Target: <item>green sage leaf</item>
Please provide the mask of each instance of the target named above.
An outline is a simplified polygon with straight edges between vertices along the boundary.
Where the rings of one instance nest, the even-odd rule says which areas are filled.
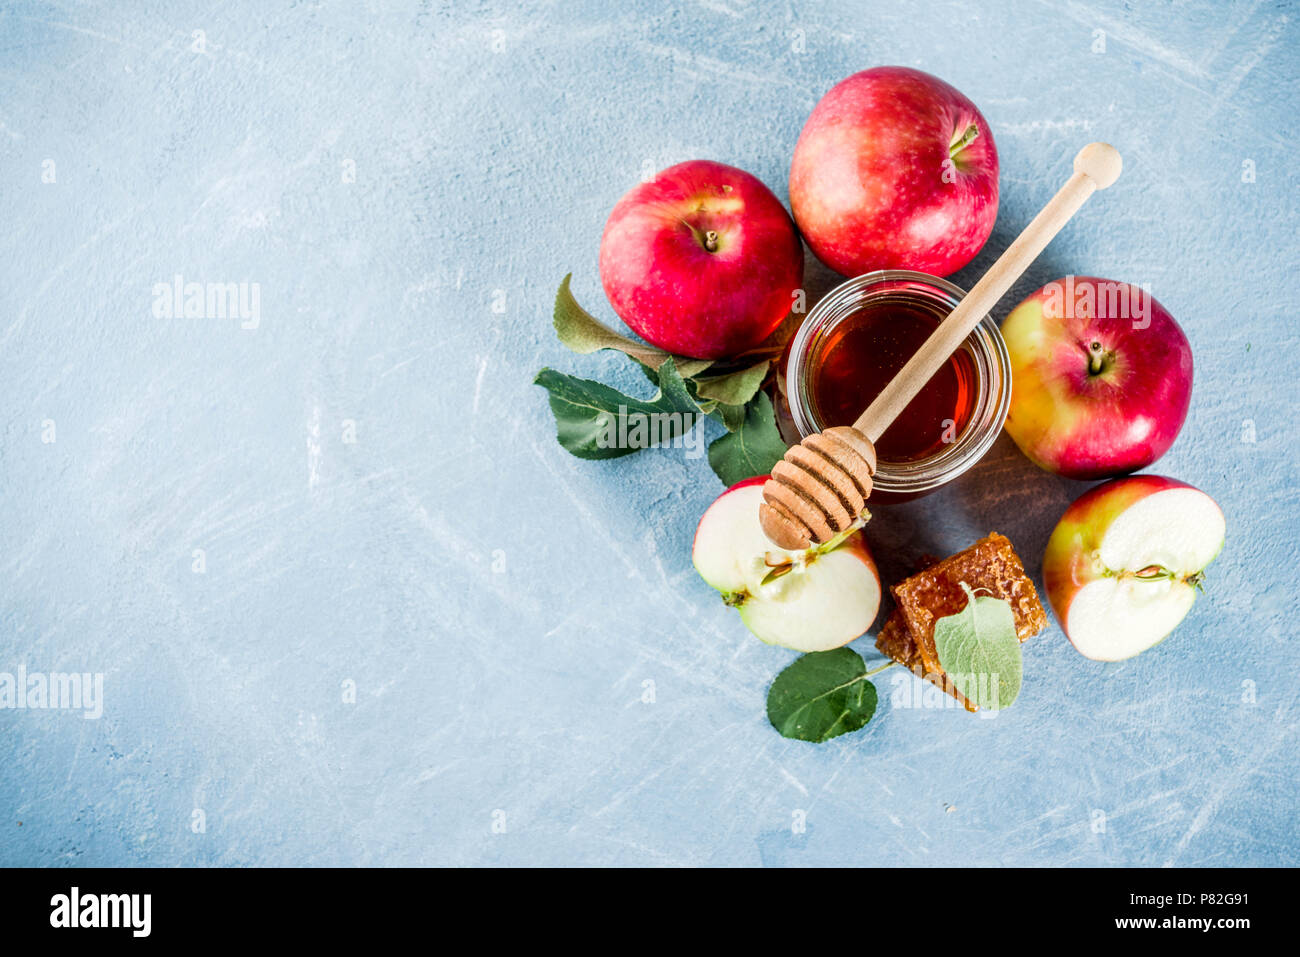
[[[797,659],[777,676],[769,690],[767,701],[767,715],[771,724],[784,737],[819,743],[866,726],[873,715],[877,704],[876,688],[868,679],[864,659],[851,649],[845,647],[830,651],[806,654]]]
[[[787,447],[776,426],[772,404],[766,393],[759,391],[745,407],[745,418],[738,428],[710,443],[708,454],[710,465],[725,485],[729,486],[747,478],[769,474],[772,468],[785,454]]]
[[[631,397],[601,383],[568,375],[544,367],[533,382],[548,390],[550,406],[557,424],[557,440],[570,453],[583,459],[605,459],[619,457],[656,444],[661,445],[694,428],[703,413],[693,399],[670,356],[657,370],[659,392],[648,400]]]
[[[1019,694],[1023,668],[1021,647],[1017,636],[1014,614],[1008,601],[989,596],[977,596],[966,583],[960,584],[968,597],[967,606],[960,612],[935,621],[934,642],[940,665],[959,692],[978,707],[996,710],[1009,706]]]
[[[607,327],[580,306],[570,291],[571,274],[564,276],[556,296],[553,318],[554,329],[561,343],[574,352],[585,355],[604,349],[612,349],[623,353],[656,371],[667,359],[674,358],[666,351],[634,340]],[[677,371],[683,377],[691,377],[713,365],[712,360],[676,358]]]

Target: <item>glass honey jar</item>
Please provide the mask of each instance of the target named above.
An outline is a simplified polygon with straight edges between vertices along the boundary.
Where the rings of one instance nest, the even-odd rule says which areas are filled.
[[[947,280],[912,271],[885,270],[864,274],[837,287],[814,307],[788,344],[778,368],[778,423],[788,444],[834,426],[851,425],[962,298],[965,292]],[[877,503],[906,501],[934,491],[966,472],[987,452],[997,438],[1007,414],[1011,392],[1011,373],[1007,348],[993,319],[987,316],[876,442],[878,461],[871,501]]]

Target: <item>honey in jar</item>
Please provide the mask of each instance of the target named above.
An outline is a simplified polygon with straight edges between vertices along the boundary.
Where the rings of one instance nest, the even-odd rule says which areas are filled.
[[[965,294],[946,279],[902,270],[881,270],[846,281],[822,298],[801,324],[778,365],[776,420],[787,445],[831,427],[853,424]],[[1009,404],[1011,387],[1009,358],[996,324],[987,316],[875,443],[878,460],[871,500],[875,505],[906,501],[939,489],[971,468],[998,438]]]
[[[810,382],[812,398],[820,419],[829,427],[853,424],[931,334],[945,314],[919,299],[901,296],[880,298],[869,303],[832,329],[820,347]],[[968,353],[959,351],[935,374],[875,444],[879,458],[892,462],[912,462],[931,456],[956,440],[969,422],[975,405],[975,367]]]

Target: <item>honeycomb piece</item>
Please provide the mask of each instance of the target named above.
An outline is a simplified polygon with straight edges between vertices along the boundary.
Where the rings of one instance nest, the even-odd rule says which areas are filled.
[[[892,591],[927,670],[942,672],[933,640],[935,622],[940,618],[960,612],[968,603],[961,582],[978,592],[982,590],[1009,603],[1014,615],[1018,637],[1022,642],[1040,631],[1047,624],[1047,618],[1033,585],[1008,539],[997,533],[992,533],[970,547],[893,586]]]
[[[883,654],[911,669],[920,663],[919,650],[900,611],[896,608],[881,628],[876,639],[876,647]]]
[[[1020,642],[1038,633],[1048,621],[1033,585],[1008,539],[997,533],[992,533],[967,549],[922,570],[891,588],[898,607],[880,630],[876,644],[880,651],[936,684],[973,712],[976,708],[956,690],[943,674],[933,639],[935,621],[959,612],[965,608],[968,599],[960,584],[1007,601],[1011,606]]]
[[[905,666],[917,676],[926,679],[953,697],[969,711],[974,712],[978,708],[961,694],[943,673],[927,670],[921,658],[919,648],[900,610],[896,609],[885,622],[877,636],[876,647],[882,653]]]

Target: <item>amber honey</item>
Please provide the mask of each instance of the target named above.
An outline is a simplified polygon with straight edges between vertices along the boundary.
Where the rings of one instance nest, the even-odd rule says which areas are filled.
[[[829,427],[852,424],[961,300],[964,291],[944,279],[904,270],[881,270],[848,280],[826,294],[801,323],[777,368],[776,421],[788,445]],[[877,442],[878,463],[871,498],[872,506],[907,501],[934,491],[971,469],[997,440],[1010,403],[1011,371],[1005,344],[992,318],[987,316]]]
[[[812,401],[819,419],[827,426],[851,425],[910,359],[947,313],[940,305],[909,296],[881,296],[866,303],[835,325],[819,343],[809,382]],[[977,372],[971,357],[965,349],[958,351],[925,386],[875,444],[880,460],[898,463],[914,462],[928,457],[956,441],[970,422],[976,406]]]

